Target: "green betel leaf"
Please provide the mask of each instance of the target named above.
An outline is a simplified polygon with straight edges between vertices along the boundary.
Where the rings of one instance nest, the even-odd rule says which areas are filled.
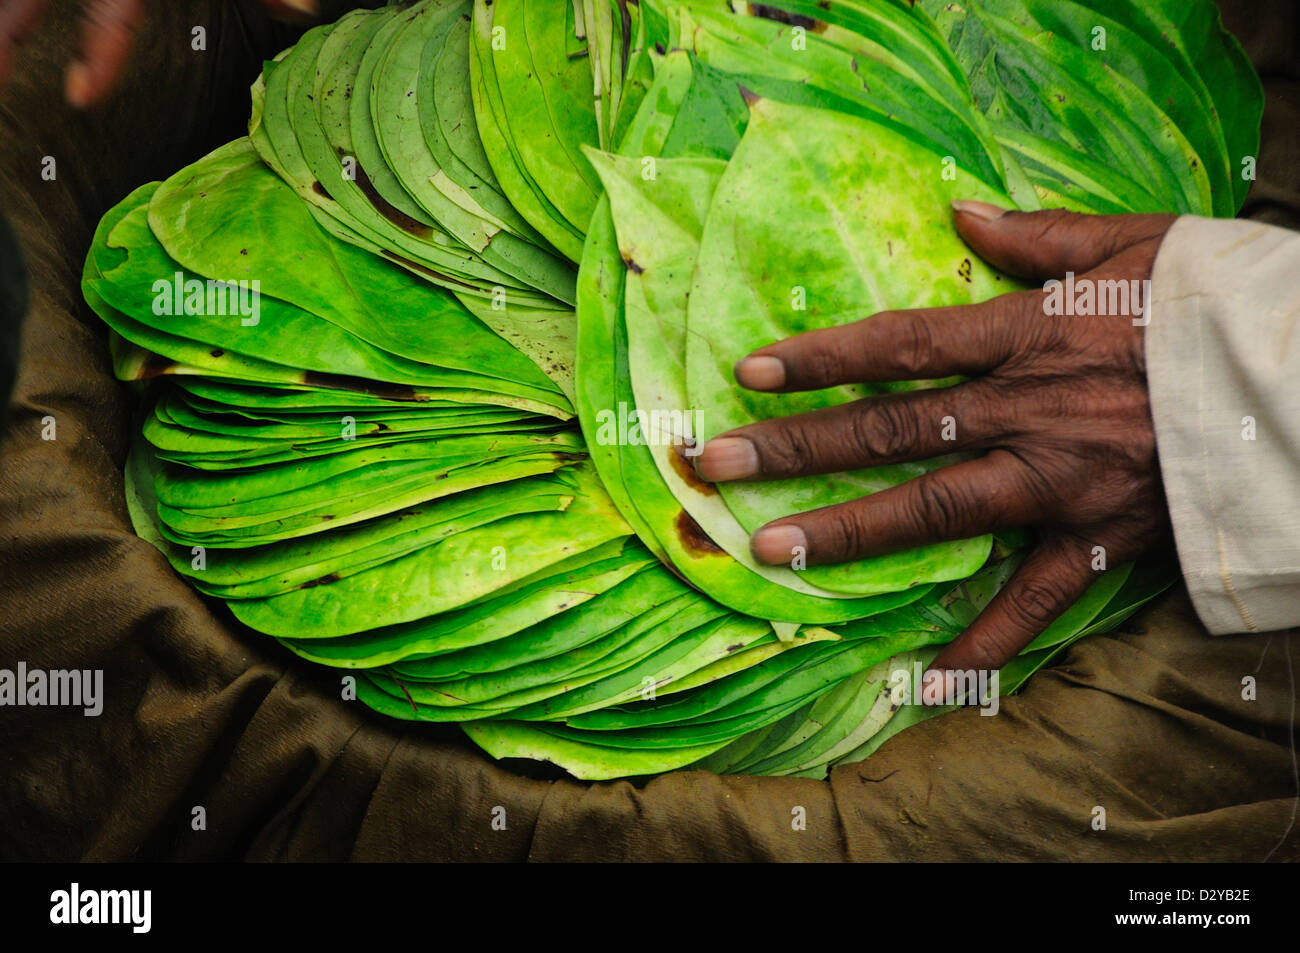
[[[691,590],[673,576],[645,558],[644,551],[629,547],[639,558],[627,564],[633,571],[616,585],[604,592],[589,593],[589,583],[574,591],[569,605],[533,627],[513,635],[432,656],[403,662],[391,667],[398,677],[419,680],[445,680],[498,672],[536,661],[561,657],[573,650],[593,643],[654,611],[661,614],[649,620],[656,625],[676,615],[700,610],[697,626],[726,612]]]
[[[526,758],[554,763],[578,777],[591,780],[602,780],[660,773],[687,766],[723,747],[727,742],[717,742],[676,749],[630,750],[613,749],[555,736],[538,726],[520,722],[500,721],[468,722],[462,727],[474,741],[495,758]],[[409,707],[404,715],[395,700],[391,705],[391,713],[397,717],[411,717]]]
[[[492,5],[476,0],[471,31],[470,79],[475,121],[478,134],[491,175],[518,213],[554,247],[573,261],[580,254],[582,237],[540,192],[525,170],[520,153],[505,119],[505,108],[498,84],[493,46],[506,42],[507,33],[496,31],[493,21],[495,10]]]
[[[192,342],[193,359],[219,361],[229,353],[283,367],[426,387],[497,390],[519,396],[552,399],[531,386],[522,390],[512,382],[478,373],[468,355],[449,353],[437,365],[396,356],[355,335],[351,330],[262,292],[259,278],[256,299],[251,293],[251,271],[238,278],[229,276],[230,287],[210,287],[207,279],[188,271],[168,256],[148,225],[148,205],[154,186],[147,186],[134,193],[103,219],[91,253],[97,271],[86,278],[100,297],[133,323],[128,338],[156,350],[168,350],[161,343],[179,338]],[[410,281],[409,307],[417,307],[420,300],[442,305],[440,293]],[[477,330],[484,358],[504,350],[485,328]],[[340,301],[335,314],[345,313],[346,302]],[[116,250],[126,250],[125,260]]]
[[[118,203],[98,226],[82,273],[85,299],[106,324],[114,371],[143,394],[125,484],[132,524],[194,588],[303,659],[355,672],[358,700],[386,717],[459,725],[493,757],[550,760],[580,779],[619,778],[683,769],[823,779],[833,766],[862,759],[900,731],[943,712],[909,698],[911,679],[975,621],[1021,566],[1034,535],[1025,528],[832,567],[762,566],[750,552],[751,533],[770,520],[896,487],[957,457],[776,483],[705,485],[681,451],[740,425],[909,389],[954,387],[957,379],[762,395],[735,386],[733,363],[777,339],[898,309],[976,303],[1021,286],[981,264],[955,234],[949,204],[958,197],[1017,207],[1233,214],[1246,194],[1259,141],[1260,84],[1208,0],[783,0],[420,0],[355,11],[311,31],[265,67],[251,91],[250,135]],[[1012,692],[1077,639],[1115,627],[1176,577],[1169,562],[1152,559],[1098,573],[1087,591],[1003,670],[998,692]]]
[[[571,506],[561,513],[523,515],[472,530],[379,567],[336,582],[267,599],[231,603],[240,620],[266,633],[283,637],[347,635],[375,627],[409,621],[458,608],[509,583],[534,574],[569,557],[626,537],[629,531],[607,499],[603,499],[593,478],[588,478]]]
[[[431,68],[454,23],[463,23],[471,5],[465,0],[430,1],[418,6],[397,30],[372,79],[370,102],[373,123],[386,161],[408,193],[446,231],[514,281],[571,304],[574,277],[571,265],[509,231],[510,225],[491,213],[469,192],[454,184],[428,146],[428,135],[422,127],[421,100],[435,95],[434,89],[423,79],[422,68]]]
[[[1195,151],[1195,161],[1204,165],[1213,197],[1213,211],[1219,215],[1232,215],[1235,211],[1230,167],[1222,127],[1215,112],[1213,101],[1199,75],[1184,76],[1178,70],[1175,55],[1166,56],[1162,50],[1173,51],[1167,42],[1156,47],[1121,22],[1075,2],[1048,2],[1044,0],[1023,0],[1024,14],[1007,17],[1018,22],[1030,17],[1043,29],[1050,31],[1133,83],[1136,88],[1169,117]]]
[[[761,100],[752,105],[750,125],[715,194],[703,235],[688,312],[687,385],[690,406],[704,408],[704,440],[756,420],[815,410],[900,386],[846,387],[810,394],[768,395],[738,389],[730,372],[735,363],[759,345],[885,310],[976,302],[1017,287],[976,260],[951,226],[950,202],[961,195],[1004,204],[1008,201],[958,170],[954,181],[944,180],[942,159],[877,125],[855,117]],[[718,489],[739,522],[749,534],[778,517],[851,500],[901,483],[945,462],[931,461],[852,473],[760,484],[724,484]],[[803,572],[806,581],[832,591],[862,594],[890,592],[929,582],[959,579],[979,569],[990,552],[991,538],[985,537]]]
[[[649,562],[644,549],[630,542],[619,552],[617,546],[601,547],[546,568],[545,573],[511,582],[466,606],[411,622],[373,628],[354,635],[319,639],[301,637],[283,640],[288,648],[306,658],[332,665],[366,668],[389,666],[394,676],[419,680],[423,671],[441,672],[438,663],[440,656],[479,649],[490,655],[510,653],[494,644],[519,636],[524,639],[556,625],[565,629],[569,623],[561,618],[568,611],[604,594],[645,569]],[[602,616],[612,608],[602,604]]]
[[[450,294],[418,280],[408,272],[353,247],[332,240],[319,229],[294,194],[260,164],[245,140],[223,147],[159,187],[149,206],[149,225],[173,259],[200,275],[227,281],[258,280],[262,293],[294,304],[391,353],[416,361],[492,374],[512,389],[522,383],[535,390],[523,396],[553,392],[559,408],[568,404],[539,367],[504,340],[491,333]]]
[[[534,176],[539,163],[543,168],[558,162],[561,176],[557,184],[564,189],[575,169],[564,170],[571,163],[559,143],[546,104],[537,100],[541,88],[529,78],[528,56],[528,39],[517,22],[512,32],[509,11],[504,14],[505,22],[496,20],[503,10],[502,5],[475,0],[471,37],[471,73],[476,121],[486,156],[503,191],[522,216],[560,252],[575,262],[580,257],[583,234],[550,200]],[[508,88],[512,96],[521,91],[529,92],[528,109],[519,109],[519,104],[508,100],[500,83],[500,70],[517,82]],[[580,117],[589,117],[594,126],[594,109],[580,110]],[[596,142],[597,134],[592,128],[589,141]],[[578,192],[587,187],[579,183]]]
[[[637,411],[668,413],[658,419],[672,425],[674,408],[688,408],[683,372],[685,283],[693,273],[691,230],[698,232],[709,201],[709,186],[721,170],[718,160],[660,160],[653,181],[641,178],[642,162],[591,154],[609,185],[610,202],[623,210],[625,226],[645,231],[636,246],[612,247],[612,260],[591,259],[584,267],[624,278],[624,305],[632,291],[627,331],[639,326],[638,350],[622,343],[623,323],[618,321],[609,331],[616,355],[627,354],[628,374],[615,373],[607,403],[585,406],[588,443],[600,447],[619,445],[616,465],[602,449],[600,459],[611,475],[621,474],[625,505],[639,512],[674,566],[708,593],[736,609],[783,621],[831,622],[863,616],[921,596],[896,593],[872,601],[844,600],[803,583],[792,571],[759,565],[750,554],[747,535],[712,488],[702,484],[680,457],[671,439],[649,444],[620,436],[617,422]],[[641,278],[650,283],[662,309],[659,313],[640,303]],[[593,300],[599,310],[584,320],[603,323],[618,319]],[[601,331],[592,331],[593,360],[600,360]],[[676,198],[694,192],[692,200]]]
[[[1230,175],[1233,200],[1228,215],[1240,210],[1254,178],[1245,172],[1252,169],[1258,156],[1264,96],[1262,85],[1239,42],[1222,27],[1218,6],[1210,0],[1077,0],[1081,5],[1115,19],[1143,37],[1152,48],[1160,50],[1189,84],[1203,89],[1213,103],[1213,116],[1199,118],[1216,123],[1221,129]]]

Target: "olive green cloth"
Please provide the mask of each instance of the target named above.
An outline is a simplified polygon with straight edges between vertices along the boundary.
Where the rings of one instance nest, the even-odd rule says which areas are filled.
[[[20,343],[21,322],[27,308],[27,294],[25,266],[17,240],[7,220],[0,213],[0,425],[5,419],[10,395],[16,374]]]
[[[120,475],[130,431],[130,393],[111,376],[104,329],[82,303],[77,281],[94,224],[109,206],[143,181],[161,178],[241,131],[259,62],[291,39],[246,3],[156,2],[128,82],[110,107],[82,117],[60,104],[60,71],[71,48],[76,3],[57,4],[49,27],[21,53],[18,76],[0,98],[0,205],[16,224],[31,271],[31,302],[11,420],[0,442],[0,668],[104,669],[104,712],[97,719],[64,709],[0,708],[0,859],[909,860],[1300,859],[1295,738],[1296,633],[1210,638],[1196,621],[1183,591],[1165,597],[1118,633],[1083,641],[990,719],[969,710],[935,719],[897,737],[866,762],[836,770],[829,782],[678,773],[643,783],[575,783],[542,766],[496,764],[450,729],[392,722],[341,699],[338,674],[297,661],[198,597],[128,525]],[[1300,117],[1295,8],[1291,0],[1241,0],[1230,21],[1254,51],[1271,87],[1266,141],[1252,211],[1269,222],[1300,225]],[[190,48],[196,26],[207,27],[207,51]],[[40,177],[45,155],[58,162],[54,181]],[[206,812],[206,830],[192,830],[193,808]]]

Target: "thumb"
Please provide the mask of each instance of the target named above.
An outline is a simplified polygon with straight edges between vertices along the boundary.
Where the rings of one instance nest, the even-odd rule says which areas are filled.
[[[1087,215],[1058,209],[1030,212],[1009,211],[983,202],[958,201],[953,203],[956,228],[974,252],[993,266],[1011,275],[1038,281],[1061,277],[1067,272],[1086,273],[1133,245],[1162,236],[1177,218],[1172,214]]]

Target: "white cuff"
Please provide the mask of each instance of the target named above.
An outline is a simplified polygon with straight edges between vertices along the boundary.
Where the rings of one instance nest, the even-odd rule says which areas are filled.
[[[1246,221],[1187,217],[1179,219],[1164,239],[1153,269],[1150,311],[1145,340],[1148,379],[1161,469],[1182,570],[1199,616],[1211,633],[1270,631],[1300,625],[1300,233]]]

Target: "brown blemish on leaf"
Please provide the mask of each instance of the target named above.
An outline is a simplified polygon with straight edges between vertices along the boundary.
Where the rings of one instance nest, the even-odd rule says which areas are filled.
[[[413,388],[406,385],[378,382],[363,378],[307,370],[304,374],[304,384],[328,389],[352,391],[391,400],[406,401],[418,401],[426,398],[417,397]]]
[[[326,575],[310,581],[301,585],[299,589],[307,589],[314,588],[318,586],[327,585],[340,581],[342,577],[336,572],[332,572]]]
[[[325,198],[333,202],[333,198],[319,181],[314,181],[312,187],[313,191]]]
[[[385,257],[403,266],[414,270],[440,281],[448,282],[470,290],[478,290],[475,286],[402,257],[394,254],[386,249],[381,251]]]
[[[176,361],[158,354],[150,352],[146,357],[137,375],[137,380],[145,380],[164,375],[177,365]]]
[[[398,679],[392,676],[390,671],[390,677],[392,677],[395,684],[400,688],[411,707],[413,712],[418,715],[418,707],[410,693],[404,684]]]
[[[624,263],[627,268],[634,273],[639,275],[644,272],[644,267],[634,260],[628,252],[621,252],[621,256]]]
[[[757,3],[750,3],[747,8],[750,15],[792,26],[796,26],[817,34],[825,32],[828,28],[828,23],[805,15],[788,12],[772,5]]]
[[[721,555],[725,553],[686,511],[682,509],[675,521],[675,529],[683,545],[692,552],[704,555]]]
[[[628,6],[627,0],[618,0],[620,12],[620,20],[622,44],[621,75],[626,78],[628,71],[632,41],[632,20]]]
[[[686,484],[703,495],[708,496],[717,495],[717,487],[700,478],[694,467],[684,454],[685,445],[677,445],[669,458],[672,467]]]
[[[359,163],[352,157],[355,164],[356,184],[369,203],[385,218],[400,229],[421,239],[428,239],[432,237],[433,229],[408,215],[389,203],[383,196],[378,193],[369,177]],[[342,149],[338,149],[340,156],[344,154]]]

